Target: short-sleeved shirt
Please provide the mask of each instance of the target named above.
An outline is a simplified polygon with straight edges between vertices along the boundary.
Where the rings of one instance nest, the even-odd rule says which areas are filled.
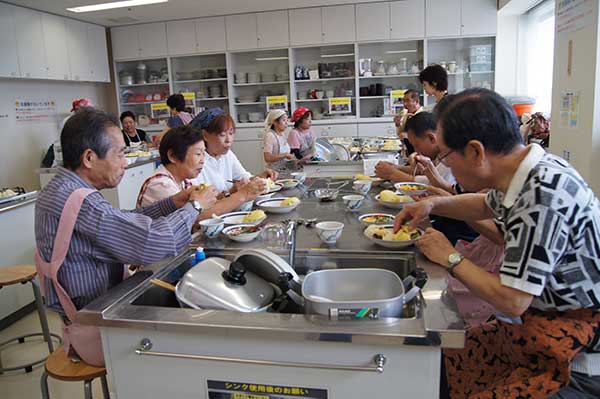
[[[447,182],[452,185],[456,183],[455,179],[450,168],[437,160],[435,160],[434,163],[438,172],[443,179]],[[430,184],[427,176],[423,175],[416,175],[415,178],[415,182],[423,184]]]
[[[206,183],[214,186],[217,192],[227,191],[234,185],[228,181],[233,181],[250,178],[251,174],[243,167],[235,154],[230,150],[224,155],[213,157],[207,152],[205,156],[205,160],[203,168],[201,172],[196,179],[198,183]]]
[[[288,143],[291,149],[299,149],[301,154],[303,157],[308,155],[312,152],[314,145],[316,135],[309,129],[302,131],[297,128],[291,130],[288,136]]]
[[[170,117],[167,121],[167,125],[169,128],[173,128],[186,125],[190,123],[193,118],[194,117],[190,114],[184,111],[180,112],[176,115]]]
[[[172,174],[164,165],[160,165],[156,170],[154,174],[147,178],[142,185],[138,199],[137,207],[145,207],[163,199],[170,197],[189,187],[194,183],[190,180],[185,180],[180,183],[178,183]]]
[[[495,189],[487,193],[486,201],[497,217],[504,221],[505,259],[500,271],[501,284],[535,295],[531,306],[541,310],[556,310],[561,311],[583,308],[600,309],[600,203],[592,190],[574,168],[561,158],[547,153],[537,144],[528,146],[528,153],[519,166],[505,195]]]

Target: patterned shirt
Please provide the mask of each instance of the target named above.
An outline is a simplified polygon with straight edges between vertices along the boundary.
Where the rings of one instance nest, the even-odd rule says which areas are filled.
[[[512,179],[506,194],[493,190],[487,193],[486,202],[496,215],[504,221],[504,234],[506,245],[504,262],[500,270],[501,284],[535,295],[531,306],[541,310],[556,310],[561,311],[583,308],[600,309],[600,204],[592,190],[578,173],[563,159],[545,152],[539,145],[533,144],[528,147],[529,151],[521,163]]]
[[[133,211],[122,211],[111,206],[98,191],[89,195],[83,203],[76,222],[66,258],[58,273],[58,280],[78,309],[105,293],[110,288],[122,280],[124,263],[141,265],[150,264],[181,252],[191,240],[191,227],[199,213],[189,204],[178,210],[170,198],[157,202],[151,206]],[[35,228],[36,244],[41,256],[45,261],[49,261],[53,250],[54,240],[62,210],[70,194],[77,188],[94,188],[73,172],[60,167],[58,173],[41,192],[37,200],[35,211]],[[48,307],[61,311],[61,307],[50,279],[46,279],[45,290]]]

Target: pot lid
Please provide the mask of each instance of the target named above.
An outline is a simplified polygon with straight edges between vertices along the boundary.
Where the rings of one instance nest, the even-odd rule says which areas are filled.
[[[240,252],[234,260],[243,264],[245,268],[269,282],[277,285],[280,277],[281,273],[288,273],[292,276],[292,280],[301,285],[301,280],[293,268],[284,260],[276,254],[270,251],[262,249],[247,249]]]
[[[212,257],[202,261],[188,271],[178,283],[176,294],[179,300],[194,308],[230,310],[242,312],[254,312],[261,311],[273,302],[275,295],[275,288],[265,280],[245,268],[241,263],[216,257]]]

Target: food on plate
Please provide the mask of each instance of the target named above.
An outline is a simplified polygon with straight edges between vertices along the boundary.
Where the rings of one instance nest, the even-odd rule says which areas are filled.
[[[0,190],[0,198],[2,199],[12,197],[17,195],[18,194],[14,191],[10,189],[3,189],[5,190]]]
[[[245,223],[255,222],[259,221],[264,218],[266,218],[266,213],[262,210],[254,210],[244,216],[243,221]]]
[[[394,217],[387,215],[381,214],[377,214],[379,215],[371,215],[366,217],[362,219],[363,222],[372,223],[389,223],[394,221]]]
[[[276,187],[276,183],[270,178],[266,178],[265,181],[266,185],[268,190],[272,189]]]
[[[292,206],[297,204],[301,202],[300,201],[297,197],[291,197],[287,198],[282,201],[281,200],[280,206]]]
[[[197,186],[197,190],[202,190],[206,188],[210,187],[210,184],[205,183],[201,183]]]
[[[408,226],[402,226],[400,230],[396,233],[393,233],[393,227],[384,227],[373,225],[366,228],[366,234],[374,238],[386,241],[408,241],[413,240],[419,237],[420,235],[419,231],[415,230],[411,230]]]
[[[126,157],[150,157],[152,154],[150,152],[142,151],[133,151],[126,154]]]
[[[408,196],[396,194],[396,193],[390,190],[384,190],[380,192],[380,200],[384,202],[391,202],[396,203],[409,202],[413,200]]]
[[[355,176],[355,180],[373,180],[372,178],[366,175],[362,174],[358,174],[356,175]]]
[[[228,231],[226,234],[230,236],[238,236],[244,234],[254,233],[260,230],[261,226],[241,226],[243,227],[236,228]]]
[[[399,190],[408,191],[420,191],[424,189],[424,187],[423,186],[408,184],[402,184],[404,185],[400,185],[397,187]]]

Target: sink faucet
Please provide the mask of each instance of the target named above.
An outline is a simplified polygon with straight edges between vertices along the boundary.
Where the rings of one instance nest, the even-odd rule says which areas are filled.
[[[295,261],[296,240],[296,236],[298,221],[294,220],[289,220],[287,223],[286,240],[288,247],[289,252],[288,257],[288,262],[293,269]]]

